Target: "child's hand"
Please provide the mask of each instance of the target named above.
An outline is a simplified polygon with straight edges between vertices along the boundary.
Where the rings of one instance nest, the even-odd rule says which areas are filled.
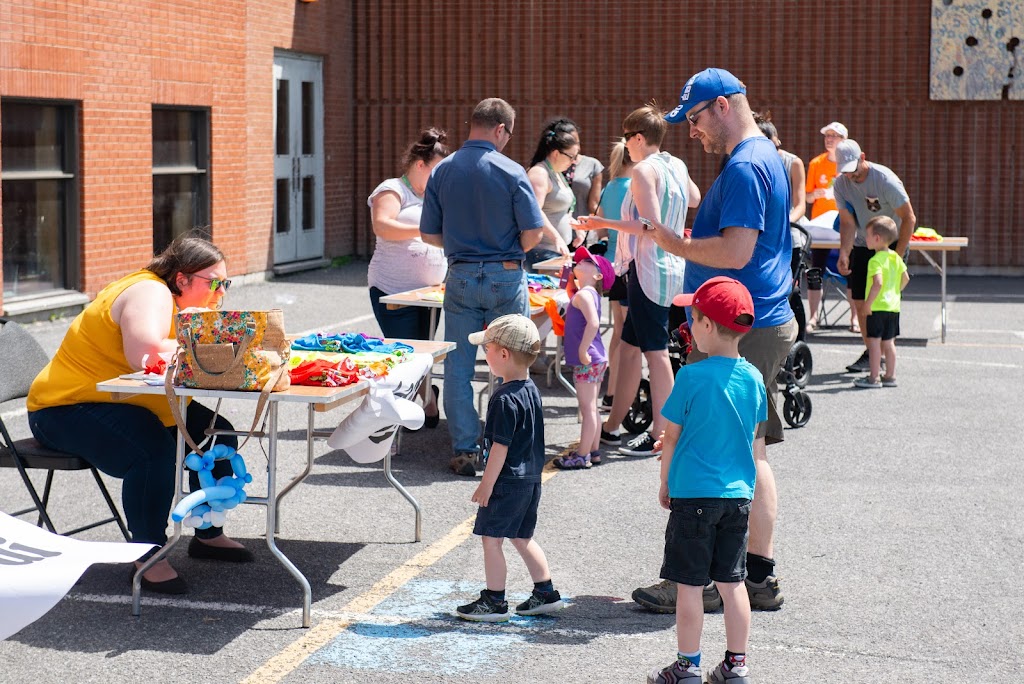
[[[661,461],[661,453],[663,446],[663,441],[666,432],[662,431],[656,440],[654,446],[654,450],[658,452],[658,456],[656,458],[657,461]]]
[[[583,365],[591,365],[591,357],[589,353],[588,348],[580,349],[579,355],[580,363]]]
[[[666,510],[670,510],[670,500],[668,486],[666,482],[662,482],[660,488],[658,497],[660,505]]]
[[[493,484],[488,484],[481,481],[471,498],[471,501],[478,504],[482,507],[487,507],[493,490]]]

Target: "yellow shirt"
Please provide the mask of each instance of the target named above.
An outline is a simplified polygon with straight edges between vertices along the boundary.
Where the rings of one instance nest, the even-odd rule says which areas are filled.
[[[149,270],[139,270],[107,286],[97,296],[72,323],[56,354],[33,381],[27,400],[27,410],[34,411],[49,407],[88,403],[114,403],[110,394],[97,392],[96,383],[136,371],[129,364],[124,353],[121,328],[111,317],[111,308],[116,299],[130,286],[145,281],[165,282]],[[166,396],[160,395],[136,395],[122,402],[140,406],[153,411],[165,426],[175,425]],[[173,316],[168,331],[168,338],[174,338]]]

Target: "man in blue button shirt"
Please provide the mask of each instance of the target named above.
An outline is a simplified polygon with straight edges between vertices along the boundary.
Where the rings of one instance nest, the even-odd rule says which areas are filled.
[[[460,150],[441,161],[434,169],[426,187],[420,225],[423,242],[443,248],[449,262],[444,302],[446,340],[457,343],[457,349],[446,357],[443,401],[454,452],[450,467],[459,475],[473,476],[479,463],[480,423],[471,386],[478,347],[470,344],[467,337],[500,316],[512,313],[530,315],[526,273],[523,267],[526,252],[539,243],[545,220],[523,167],[501,153],[513,134],[515,110],[499,97],[481,100],[473,112],[469,137]]]

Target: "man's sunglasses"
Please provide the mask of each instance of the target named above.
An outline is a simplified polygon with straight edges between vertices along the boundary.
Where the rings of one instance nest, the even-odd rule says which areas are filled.
[[[214,292],[222,287],[226,293],[230,287],[232,281],[229,279],[212,278],[196,274],[191,274],[195,277],[208,281],[210,285],[210,291]]]

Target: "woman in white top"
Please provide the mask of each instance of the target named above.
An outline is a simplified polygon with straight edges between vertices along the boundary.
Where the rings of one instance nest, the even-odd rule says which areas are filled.
[[[377,321],[384,335],[389,338],[430,339],[430,310],[423,307],[406,307],[390,310],[379,301],[381,297],[427,286],[441,284],[445,279],[447,263],[442,249],[428,245],[421,240],[419,226],[425,187],[433,167],[450,152],[445,131],[429,127],[405,152],[402,163],[402,177],[385,180],[369,195],[367,202],[371,210],[372,229],[376,237],[375,249],[368,268],[368,283],[371,304]],[[435,427],[438,420],[436,391],[428,392],[424,385],[423,393],[427,427]]]
[[[541,242],[526,254],[527,267],[532,268],[535,263],[560,256],[568,256],[573,232],[570,224],[575,197],[570,184],[563,174],[578,159],[580,147],[577,138],[566,130],[548,128],[543,133],[528,174],[532,187],[545,218]]]

